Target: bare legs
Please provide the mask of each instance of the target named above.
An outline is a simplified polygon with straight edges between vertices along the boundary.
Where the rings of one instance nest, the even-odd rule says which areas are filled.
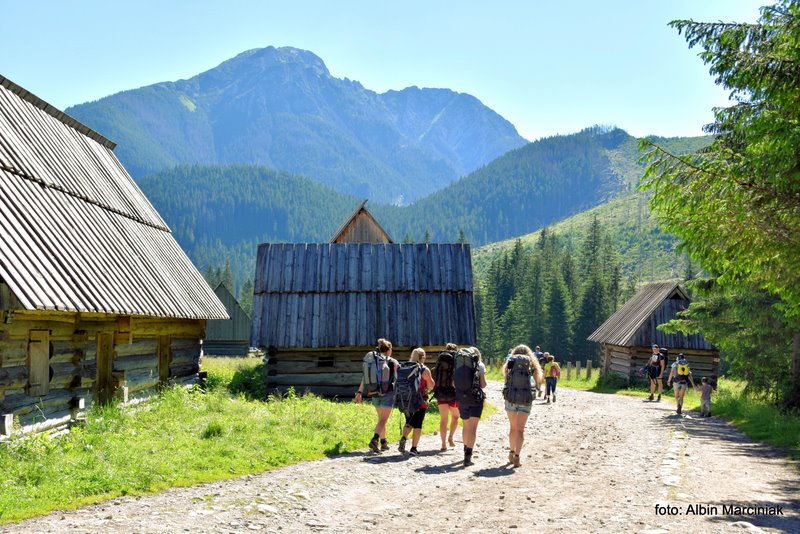
[[[455,446],[454,437],[458,424],[459,412],[458,408],[447,404],[439,404],[440,420],[440,436],[442,443],[441,448],[446,449],[448,440],[451,448]],[[450,420],[449,438],[448,436],[448,417]]]

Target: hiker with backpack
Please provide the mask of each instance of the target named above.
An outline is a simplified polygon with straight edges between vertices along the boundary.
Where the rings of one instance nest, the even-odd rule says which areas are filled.
[[[546,362],[545,355],[541,350],[540,346],[537,345],[534,350],[533,353],[534,358],[537,360],[541,368],[543,368]],[[535,386],[538,397],[542,397],[543,393],[542,383],[537,382]]]
[[[537,358],[527,345],[519,345],[512,350],[503,367],[504,382],[503,395],[510,426],[509,433],[509,462],[515,467],[521,467],[520,456],[521,450],[524,440],[524,428],[530,414],[532,403],[535,395],[532,389],[534,384],[533,380],[535,376],[541,377],[542,371]]]
[[[465,467],[473,465],[472,458],[474,445],[476,440],[477,428],[484,407],[486,380],[485,376],[486,370],[480,351],[475,347],[469,347],[458,350],[455,356],[454,375],[454,383],[460,416],[463,422],[462,439],[464,446],[464,458],[463,463]]]
[[[455,448],[454,436],[458,425],[459,411],[454,382],[454,373],[455,355],[459,347],[453,343],[447,343],[444,351],[440,352],[434,371],[435,382],[434,393],[437,402],[440,415],[440,426],[439,433],[441,440],[441,446],[440,451],[446,451],[448,443],[451,448]],[[449,434],[448,431],[448,421],[449,423]]]
[[[550,404],[550,396],[552,393],[552,402],[556,403],[556,388],[558,379],[560,375],[560,366],[555,360],[555,356],[545,352],[547,362],[544,367],[544,374],[546,382],[546,391],[545,395],[546,403]]]
[[[422,348],[416,348],[411,352],[410,361],[401,364],[398,370],[395,391],[395,404],[405,416],[406,421],[398,447],[400,452],[404,452],[408,436],[413,430],[412,439],[412,444],[409,454],[413,456],[418,456],[417,446],[420,439],[424,419],[428,405],[428,391],[436,386],[429,369],[425,364],[426,354]]]
[[[395,393],[394,388],[398,364],[397,360],[391,357],[392,351],[392,343],[382,338],[378,340],[376,349],[366,354],[363,359],[362,368],[362,380],[354,398],[356,403],[361,403],[364,396],[370,397],[377,413],[377,421],[373,437],[369,443],[369,448],[377,454],[389,449],[386,437],[386,425],[395,402]]]
[[[662,347],[660,350],[658,344],[653,344],[652,349],[653,353],[648,361],[647,369],[647,373],[649,377],[650,391],[649,400],[653,402],[655,393],[656,383],[658,386],[658,394],[657,401],[660,401],[663,391],[663,384],[662,379],[665,369],[668,356],[667,349]]]
[[[682,412],[682,405],[689,381],[694,389],[696,389],[688,362],[685,358],[683,353],[679,353],[676,357],[676,361],[672,364],[667,383],[667,388],[674,380],[674,386],[675,398],[677,405],[677,414],[680,416]]]

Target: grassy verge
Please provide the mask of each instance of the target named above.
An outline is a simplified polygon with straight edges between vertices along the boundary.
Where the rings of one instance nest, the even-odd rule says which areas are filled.
[[[41,435],[14,439],[0,447],[0,525],[61,509],[68,509],[125,495],[141,495],[173,487],[226,479],[365,447],[375,427],[375,411],[371,405],[329,401],[313,396],[297,396],[290,394],[267,401],[252,400],[263,387],[263,367],[258,359],[204,359],[203,368],[209,371],[208,392],[178,387],[166,389],[152,400],[131,410],[112,406],[90,410],[86,425],[58,438]],[[394,410],[387,427],[387,438],[394,443],[399,439],[404,417]],[[424,433],[437,432],[439,424],[438,409],[432,404],[423,426]],[[486,417],[497,411],[491,407],[483,412]]]

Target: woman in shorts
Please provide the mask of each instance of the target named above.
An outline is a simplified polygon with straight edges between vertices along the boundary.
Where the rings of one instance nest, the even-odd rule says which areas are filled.
[[[454,437],[458,427],[459,411],[453,381],[453,359],[455,354],[458,350],[458,346],[454,343],[447,343],[445,347],[445,351],[450,353],[449,367],[449,371],[437,373],[437,377],[447,376],[448,383],[440,383],[434,389],[434,393],[437,403],[440,415],[440,429],[439,433],[441,440],[441,446],[440,451],[446,451],[448,443],[451,448],[455,447]]]
[[[386,424],[391,414],[395,401],[395,390],[391,387],[386,393],[373,395],[371,399],[377,413],[377,421],[373,437],[369,443],[369,447],[373,452],[378,453],[389,449],[386,437]],[[392,342],[382,338],[378,340],[378,350],[382,356],[386,358],[388,364],[394,368],[393,376],[395,377],[398,363],[392,356]],[[365,385],[363,379],[356,393],[355,402],[360,403],[365,393]]]
[[[524,428],[530,414],[533,400],[532,395],[529,403],[519,404],[505,401],[505,409],[510,423],[509,436],[509,442],[510,448],[508,460],[515,467],[521,467],[520,455],[524,440]],[[541,383],[542,371],[538,361],[529,347],[525,345],[519,345],[512,350],[503,367],[504,382],[507,383],[508,373],[508,361],[514,357],[514,365],[528,365],[532,382]]]
[[[426,354],[422,348],[416,348],[411,352],[410,361],[418,363],[422,366],[422,371],[420,389],[422,396],[422,404],[419,410],[406,417],[406,421],[399,444],[399,451],[404,453],[407,440],[409,434],[412,434],[412,444],[409,454],[413,456],[419,456],[417,446],[420,440],[423,423],[428,405],[428,391],[434,388],[435,384],[429,368],[425,366]]]

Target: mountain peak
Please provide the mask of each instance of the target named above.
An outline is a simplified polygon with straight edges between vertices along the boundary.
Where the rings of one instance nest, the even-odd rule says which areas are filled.
[[[309,51],[292,47],[278,47],[269,46],[264,48],[254,49],[243,52],[219,65],[217,68],[235,67],[240,68],[245,65],[262,71],[266,71],[274,68],[295,65],[312,70],[319,76],[330,76],[330,72],[321,58]]]

